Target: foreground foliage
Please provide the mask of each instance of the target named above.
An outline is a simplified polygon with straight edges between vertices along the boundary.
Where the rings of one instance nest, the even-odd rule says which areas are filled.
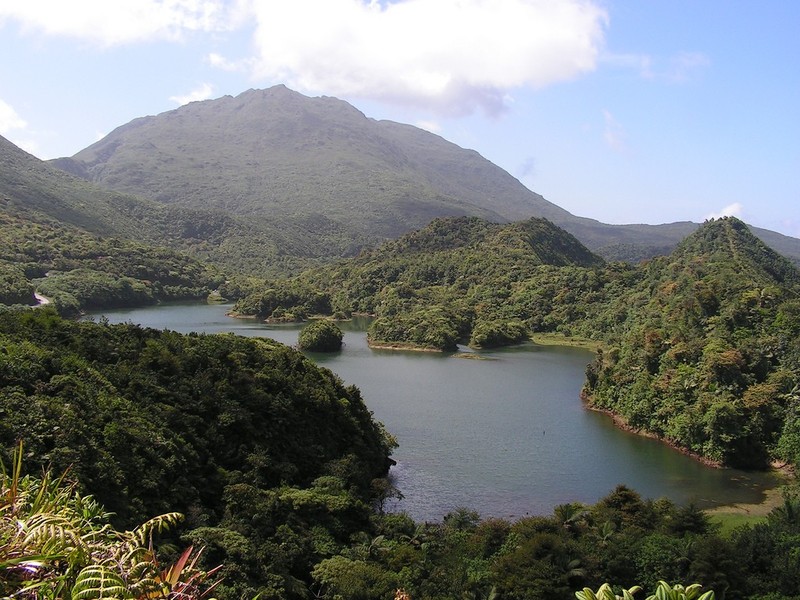
[[[213,580],[216,569],[206,571],[198,567],[199,551],[188,547],[173,565],[162,568],[153,549],[153,535],[174,525],[182,516],[176,513],[168,513],[149,520],[130,531],[117,531],[108,524],[109,514],[90,496],[82,495],[62,478],[54,479],[48,470],[40,477],[22,476],[22,444],[14,455],[10,473],[3,465],[0,481],[0,598],[71,598],[90,600],[110,597],[135,599],[180,598],[187,600],[205,598],[216,584]]]

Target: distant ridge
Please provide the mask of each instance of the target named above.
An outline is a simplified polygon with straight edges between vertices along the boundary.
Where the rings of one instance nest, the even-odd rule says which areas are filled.
[[[281,85],[263,90],[249,90],[237,96],[192,103],[161,114],[133,120],[71,158],[55,159],[53,165],[106,187],[182,207],[218,210],[228,214],[246,216],[251,225],[266,221],[278,229],[297,230],[318,252],[325,247],[330,257],[345,256],[424,226],[435,217],[474,216],[501,223],[543,216],[576,236],[589,248],[609,259],[634,261],[668,252],[699,225],[687,222],[662,225],[610,225],[573,215],[526,188],[521,182],[474,151],[462,148],[430,132],[408,125],[371,119],[344,101],[329,97],[308,98]],[[763,230],[755,230],[766,242],[795,261],[800,261],[800,240]]]

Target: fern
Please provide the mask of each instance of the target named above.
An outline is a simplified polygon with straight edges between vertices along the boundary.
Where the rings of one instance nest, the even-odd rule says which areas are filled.
[[[76,578],[72,591],[72,600],[97,600],[111,598],[118,599],[131,597],[126,585],[121,576],[105,565],[91,565],[82,569]]]

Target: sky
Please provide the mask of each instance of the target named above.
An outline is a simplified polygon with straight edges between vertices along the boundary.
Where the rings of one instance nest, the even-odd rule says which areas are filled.
[[[550,201],[577,215],[612,223],[661,223],[734,215],[754,225],[800,238],[800,1],[787,0],[0,0],[0,134],[42,160],[72,155],[134,118],[172,110],[183,104],[280,84],[310,96],[333,96],[346,100],[370,117],[414,124],[483,155]]]

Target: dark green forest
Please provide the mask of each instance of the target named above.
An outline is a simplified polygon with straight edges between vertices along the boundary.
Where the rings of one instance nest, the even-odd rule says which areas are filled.
[[[598,587],[604,582],[655,589],[659,581],[698,582],[721,598],[796,598],[800,575],[796,546],[800,540],[800,499],[790,494],[764,522],[723,534],[694,506],[677,506],[667,500],[647,500],[622,485],[594,505],[563,504],[550,516],[527,517],[513,523],[496,519],[482,520],[468,509],[458,509],[438,523],[414,523],[407,515],[382,512],[384,500],[398,493],[384,477],[394,441],[369,414],[358,392],[292,349],[267,340],[224,335],[184,335],[134,326],[66,321],[48,308],[33,311],[8,310],[0,314],[0,437],[6,466],[18,440],[24,440],[24,465],[33,474],[46,466],[54,473],[65,471],[81,494],[91,493],[109,512],[112,525],[130,531],[153,516],[178,511],[186,516],[181,526],[161,535],[163,561],[174,560],[178,548],[202,546],[201,569],[222,565],[215,594],[222,598],[392,598],[399,587],[415,598],[570,598],[575,590]]]
[[[762,244],[736,218],[708,222],[670,254],[639,265],[608,263],[551,223],[538,218],[502,226],[475,218],[437,219],[425,228],[350,259],[282,280],[228,275],[174,249],[94,233],[42,217],[32,220],[12,210],[2,216],[0,264],[0,456],[7,467],[20,440],[31,489],[51,489],[35,473],[67,473],[72,509],[95,499],[93,523],[106,522],[124,535],[165,514],[172,528],[160,534],[157,555],[164,564],[179,562],[183,548],[205,549],[192,557],[200,574],[218,565],[216,598],[392,598],[399,587],[415,598],[572,598],[573,592],[605,583],[654,591],[660,581],[700,584],[720,598],[797,598],[800,581],[800,499],[788,491],[783,504],[758,524],[722,531],[698,508],[642,497],[622,485],[592,507],[565,503],[550,514],[512,522],[482,518],[464,507],[435,523],[416,523],[404,514],[384,514],[385,500],[401,494],[386,477],[395,440],[368,412],[358,390],[290,348],[267,340],[221,335],[194,335],[64,319],[85,309],[141,305],[176,299],[205,299],[209,294],[238,300],[237,312],[277,321],[367,313],[376,317],[368,336],[372,344],[454,351],[461,342],[482,348],[519,343],[539,334],[586,338],[600,344],[596,359],[588,368],[584,394],[588,404],[620,415],[630,427],[647,430],[712,461],[752,468],[800,461],[800,298],[800,278],[794,266]],[[10,553],[20,543],[5,507],[0,522],[0,571],[30,583]],[[311,342],[336,332],[330,320],[314,320],[307,328]],[[52,300],[52,306],[32,309],[34,291]],[[62,556],[46,566],[51,576],[63,568]]]

